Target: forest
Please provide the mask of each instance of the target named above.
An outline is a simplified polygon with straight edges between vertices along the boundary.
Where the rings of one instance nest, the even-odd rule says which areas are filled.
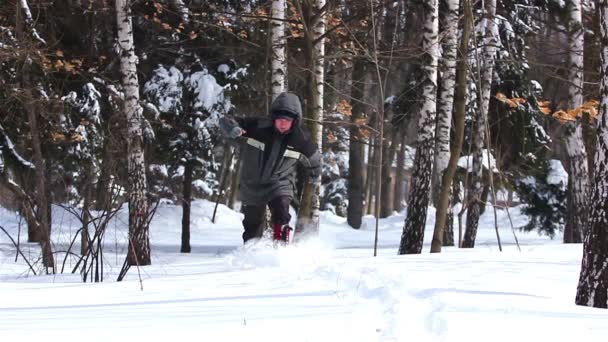
[[[0,4],[0,206],[18,213],[27,232],[27,242],[40,244],[40,263],[46,272],[56,273],[65,253],[79,255],[79,263],[91,265],[103,258],[102,243],[108,224],[124,205],[128,208],[129,245],[119,280],[133,267],[152,264],[148,227],[159,205],[170,203],[182,206],[180,252],[190,253],[190,208],[193,200],[206,199],[238,210],[241,151],[220,132],[218,121],[223,117],[267,117],[272,100],[285,90],[297,94],[303,105],[303,121],[322,154],[322,176],[312,182],[298,176],[295,204],[298,215],[297,231],[315,234],[322,210],[345,218],[354,231],[360,228],[366,215],[382,218],[407,210],[397,254],[422,254],[428,207],[437,208],[430,252],[439,254],[444,246],[474,248],[481,214],[521,206],[530,221],[511,230],[535,231],[553,238],[559,231],[564,243],[585,244],[576,301],[580,305],[608,307],[608,123],[606,118],[608,107],[608,0],[208,0],[3,0]],[[71,242],[78,247],[60,253],[53,248],[53,207],[60,207],[76,216],[82,225]],[[18,239],[7,232],[0,221],[0,235],[19,249]]]

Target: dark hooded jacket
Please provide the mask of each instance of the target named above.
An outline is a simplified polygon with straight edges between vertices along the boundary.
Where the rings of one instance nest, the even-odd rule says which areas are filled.
[[[317,177],[320,173],[321,165],[321,157],[317,147],[312,141],[309,132],[301,125],[302,117],[302,111],[299,99],[296,95],[289,93],[282,93],[273,102],[271,106],[271,118],[238,118],[234,121],[226,118],[220,119],[220,126],[225,133],[231,132],[238,126],[246,131],[239,140],[243,146],[241,152],[242,164],[240,194],[240,198],[244,205],[264,205],[277,196],[288,196],[293,198],[295,188],[296,166],[298,162],[303,164],[313,177]],[[290,131],[283,135],[275,129],[272,117],[279,116],[291,116],[295,120]]]

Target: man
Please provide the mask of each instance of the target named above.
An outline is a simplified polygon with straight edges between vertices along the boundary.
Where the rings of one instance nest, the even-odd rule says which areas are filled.
[[[302,109],[299,99],[295,94],[286,92],[278,95],[271,105],[271,118],[237,118],[236,121],[224,117],[220,119],[220,127],[230,138],[235,139],[242,136],[243,148],[241,152],[242,164],[240,196],[244,218],[243,223],[244,229],[243,238],[244,242],[254,238],[261,238],[264,228],[263,224],[267,204],[270,209],[273,232],[273,239],[288,242],[292,228],[288,225],[290,221],[289,206],[294,196],[296,171],[296,166],[298,162],[303,164],[312,178],[319,178],[321,171],[321,157],[316,145],[311,141],[310,134],[302,125]]]

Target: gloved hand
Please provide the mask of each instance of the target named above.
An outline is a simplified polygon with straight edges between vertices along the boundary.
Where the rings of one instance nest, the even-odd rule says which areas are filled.
[[[241,136],[244,132],[244,131],[241,127],[237,126],[233,128],[232,129],[228,135],[231,139],[235,139]]]
[[[239,137],[245,133],[245,132],[237,123],[237,122],[229,118],[225,117],[221,117],[219,121],[219,125],[221,129],[224,133],[227,136],[232,139],[235,139]]]

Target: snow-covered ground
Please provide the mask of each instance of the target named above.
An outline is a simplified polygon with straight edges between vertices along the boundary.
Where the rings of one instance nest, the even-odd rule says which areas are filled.
[[[491,207],[483,216],[475,249],[444,248],[443,254],[428,253],[434,219],[434,209],[430,208],[423,255],[396,256],[404,218],[402,213],[380,221],[378,256],[373,258],[374,220],[368,216],[361,230],[349,229],[344,219],[323,212],[319,237],[306,240],[294,247],[274,249],[264,242],[243,247],[241,243],[241,215],[225,207],[220,207],[217,224],[210,223],[213,203],[198,201],[193,204],[192,233],[192,254],[179,254],[181,208],[166,204],[160,206],[151,228],[153,266],[131,269],[125,282],[114,282],[124,259],[126,216],[122,212],[106,233],[105,263],[106,281],[102,283],[82,283],[78,274],[32,276],[20,256],[15,263],[15,251],[7,237],[0,231],[0,335],[3,341],[45,338],[51,341],[79,338],[89,341],[166,340],[185,337],[198,341],[387,341],[502,341],[564,340],[605,341],[608,331],[608,311],[576,306],[574,300],[583,246],[561,244],[559,236],[552,240],[534,233],[518,233],[521,251],[516,248],[505,211],[498,212],[503,252],[498,249]],[[53,239],[57,251],[65,250],[79,226],[69,213],[55,207]],[[0,224],[16,239],[19,223],[14,213],[0,209]],[[38,246],[22,243],[23,253],[34,262],[39,256]],[[516,208],[510,212],[517,227],[527,221]],[[67,258],[65,270],[71,270],[76,260]],[[21,242],[27,238],[22,230]]]

